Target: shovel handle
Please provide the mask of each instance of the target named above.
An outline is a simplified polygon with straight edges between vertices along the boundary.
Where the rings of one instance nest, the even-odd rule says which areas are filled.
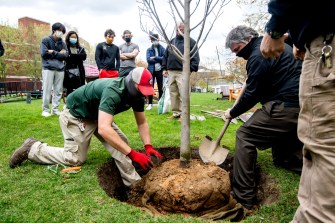
[[[217,145],[219,145],[222,138],[230,123],[232,119],[227,119],[216,141]],[[240,93],[237,98],[233,106],[234,107],[239,101],[246,88],[246,83],[244,83],[240,92]]]
[[[216,141],[217,145],[219,145],[221,140],[229,125],[232,119],[227,119],[218,137]]]

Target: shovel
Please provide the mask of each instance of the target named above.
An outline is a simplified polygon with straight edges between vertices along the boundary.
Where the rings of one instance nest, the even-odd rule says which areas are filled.
[[[212,138],[207,135],[205,138],[202,142],[199,148],[199,154],[203,162],[207,163],[209,162],[213,162],[217,164],[218,165],[222,164],[226,159],[229,153],[229,150],[224,148],[220,146],[220,142],[229,125],[231,121],[231,119],[227,119],[217,139],[218,140],[212,141]],[[244,93],[246,86],[245,82],[242,87],[241,91],[234,104],[234,105],[237,104],[241,96]]]

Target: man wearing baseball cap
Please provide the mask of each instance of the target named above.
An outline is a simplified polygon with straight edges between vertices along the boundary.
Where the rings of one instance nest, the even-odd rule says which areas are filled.
[[[106,79],[98,79],[79,88],[67,97],[66,108],[60,113],[60,126],[62,130],[64,139],[64,148],[60,148],[52,147],[33,138],[28,138],[13,154],[8,165],[12,168],[19,166],[26,160],[30,160],[42,164],[63,164],[69,166],[79,166],[86,162],[90,141],[93,134],[98,138],[114,159],[125,185],[129,186],[135,181],[140,179],[139,175],[132,164],[132,161],[137,163],[145,170],[149,170],[153,164],[149,157],[154,156],[162,160],[162,156],[153,148],[151,144],[149,127],[144,112],[145,96],[154,95],[154,90],[152,86],[152,77],[150,72],[146,68],[138,67],[131,71],[129,75],[125,77]],[[132,108],[134,113],[140,137],[145,147],[146,154],[133,150],[128,144],[127,138],[114,122],[114,115]]]

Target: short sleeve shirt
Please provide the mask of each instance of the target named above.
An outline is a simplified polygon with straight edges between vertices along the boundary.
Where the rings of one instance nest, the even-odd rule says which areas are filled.
[[[119,46],[120,52],[120,54],[125,53],[130,53],[134,51],[136,48],[139,52],[139,46],[137,44],[133,43],[132,43],[129,45],[128,45],[124,43]],[[121,60],[120,65],[120,67],[136,67],[135,60],[135,58],[134,58],[130,60]]]
[[[84,119],[97,120],[99,110],[107,113],[113,115],[115,115],[131,108],[135,111],[140,112],[144,112],[145,96],[136,98],[129,95],[126,87],[126,83],[125,78],[120,78],[108,78],[98,79],[87,84],[77,89],[67,97],[67,107],[70,111],[71,114],[75,117]]]

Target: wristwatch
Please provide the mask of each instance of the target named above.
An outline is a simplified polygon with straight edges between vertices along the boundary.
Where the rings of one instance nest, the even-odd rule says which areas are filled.
[[[266,32],[270,35],[272,39],[278,39],[283,36],[284,33],[276,31],[274,31],[267,29]]]

